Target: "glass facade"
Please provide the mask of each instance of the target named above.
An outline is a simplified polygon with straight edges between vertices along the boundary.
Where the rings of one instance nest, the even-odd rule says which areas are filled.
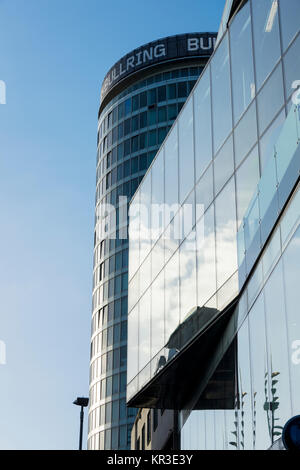
[[[93,304],[90,373],[90,395],[88,449],[130,449],[130,435],[137,409],[126,407],[127,361],[127,316],[128,272],[127,203],[123,204],[120,198],[125,197],[129,201],[137,189],[143,177],[204,67],[206,59],[200,58],[188,61],[189,66],[172,64],[157,67],[145,77],[126,87],[106,104],[99,114],[96,189],[95,243],[94,250]],[[107,235],[106,224],[110,223],[111,214],[103,207],[114,207],[116,219],[114,223],[115,233]],[[148,340],[145,336],[145,349]]]
[[[236,361],[237,387],[234,410],[193,410],[182,424],[181,437],[181,447],[185,450],[267,450],[281,435],[283,427],[291,416],[298,415],[300,410],[300,398],[299,394],[300,380],[299,368],[300,362],[300,319],[298,313],[298,307],[300,299],[297,281],[299,274],[300,248],[300,186],[298,185],[259,261],[244,290],[228,327],[223,334],[228,344],[233,340],[234,333],[237,344]]]
[[[221,359],[234,340],[237,362],[236,393],[231,409],[196,409],[182,412],[182,449],[267,449],[281,434],[282,426],[291,416],[300,412],[297,395],[300,333],[296,304],[297,291],[295,284],[298,275],[297,227],[300,212],[297,189],[289,206],[285,205],[293,190],[299,174],[299,109],[291,103],[292,83],[300,78],[300,3],[293,0],[247,0],[233,16],[227,29],[224,24],[220,29],[217,47],[133,198],[130,208],[129,280],[128,333],[130,340],[128,354],[127,401],[133,402],[164,367],[175,359],[200,331],[187,327],[189,319],[195,318],[196,312],[211,312],[211,320],[220,315],[233,301],[238,302],[223,338]],[[150,215],[144,210],[152,202]],[[226,8],[230,10],[232,2],[227,2]],[[181,341],[176,341],[180,331]]]

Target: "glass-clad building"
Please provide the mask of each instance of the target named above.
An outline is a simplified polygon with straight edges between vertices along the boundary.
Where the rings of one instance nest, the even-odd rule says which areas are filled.
[[[128,262],[127,211],[128,203],[138,187],[145,173],[188,96],[212,52],[216,38],[216,33],[191,33],[160,39],[138,48],[119,60],[109,71],[103,81],[98,125],[94,257],[93,298],[90,375],[90,394],[88,444],[88,449],[126,449],[130,447],[130,433],[137,409],[126,407],[127,359],[127,326]]]
[[[231,0],[226,3],[215,50],[132,199],[130,207],[129,244],[128,355],[127,402],[129,406],[178,410],[178,431],[182,449],[268,449],[280,439],[283,426],[289,418],[300,413],[300,315],[297,308],[300,298],[296,284],[300,273],[299,217],[300,119],[300,2],[296,0]]]

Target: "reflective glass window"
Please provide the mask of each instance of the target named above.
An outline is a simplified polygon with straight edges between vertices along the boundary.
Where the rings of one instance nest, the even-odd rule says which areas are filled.
[[[217,155],[214,161],[214,177],[215,195],[218,193],[234,172],[234,167],[233,144],[233,140],[231,135],[230,137],[223,146]]]
[[[194,184],[194,163],[193,128],[193,100],[190,98],[181,114],[178,122],[179,144],[179,183],[180,202],[183,202],[188,193],[192,188]]]
[[[237,337],[238,377],[238,382],[239,386],[238,393],[238,401],[239,405],[238,410],[238,440],[240,450],[253,450],[253,425],[252,402],[252,391],[251,387],[250,362],[249,337],[248,318],[246,320],[240,329]]]
[[[251,104],[251,105],[237,126],[234,132],[235,161],[235,165],[238,166],[245,156],[250,150],[257,141],[257,129],[256,106],[255,102]]]
[[[165,343],[168,344],[170,337],[179,324],[179,258],[178,251],[177,251],[166,266],[165,269],[165,336]],[[173,352],[171,347],[169,354],[171,356]]]
[[[197,225],[197,255],[198,285],[198,304],[201,308],[207,300],[216,292],[216,277],[215,254],[215,235],[214,212],[214,208],[213,204],[199,221]]]
[[[140,301],[140,317],[139,326],[140,324],[139,333],[139,371],[150,361],[151,357],[150,355],[151,351],[151,338],[150,334],[151,324],[151,295],[149,289],[143,296]]]
[[[217,265],[217,282],[218,288],[230,277],[237,268],[237,258],[236,235],[236,219],[235,196],[235,190],[234,179],[232,178],[216,199],[215,205],[216,213],[216,243]]]
[[[168,99],[175,99],[177,98],[176,83],[175,84],[171,84],[167,86],[167,93]]]
[[[299,31],[300,27],[299,25],[300,9],[300,4],[298,0],[280,0],[280,12],[282,35],[282,40],[284,52],[292,40]]]
[[[237,14],[232,22],[230,30],[231,48],[231,58],[233,83],[232,87],[233,91],[233,100],[234,122],[236,122],[255,96],[255,87],[253,66],[252,45],[251,23],[250,6],[250,2],[248,2]]]
[[[287,315],[289,346],[289,361],[291,373],[291,384],[292,406],[292,415],[299,414],[300,404],[300,394],[299,396],[300,380],[299,370],[300,364],[300,324],[299,309],[300,301],[299,278],[300,254],[300,229],[298,228],[288,246],[283,256],[284,270],[284,283]],[[297,212],[299,215],[299,206]]]
[[[153,357],[163,348],[164,344],[164,292],[164,270],[158,276],[153,283],[152,287],[152,291],[156,294],[152,296],[151,311],[151,357]]]
[[[180,263],[180,277],[181,281],[180,286],[180,303],[181,301],[180,315],[181,323],[186,319],[188,314],[191,313],[191,310],[197,308],[197,296],[196,273],[196,245],[195,240],[191,239],[192,240],[186,239],[182,244],[179,249]]]
[[[238,226],[243,218],[254,193],[256,186],[259,180],[259,159],[257,145],[239,168],[236,173],[236,186],[237,208]]]
[[[281,434],[281,430],[279,426],[284,426],[286,422],[291,416],[290,386],[289,367],[289,356],[287,336],[287,330],[284,299],[283,280],[282,263],[280,261],[268,280],[264,289],[265,295],[265,304],[267,332],[267,338],[268,356],[269,364],[268,368],[269,372],[269,387],[267,401],[269,410],[267,418],[268,420],[270,437],[272,444]]]
[[[228,35],[225,36],[217,49],[214,56],[214,60],[211,62],[212,80],[212,101],[213,123],[214,147],[214,152],[216,153],[228,135],[232,127],[231,93],[230,82],[229,51],[228,53]]]
[[[295,81],[298,81],[298,87],[300,84],[300,57],[299,53],[300,47],[300,34],[296,40],[287,52],[283,60],[284,66],[285,77],[286,95],[288,97],[296,91],[292,87]],[[298,7],[300,7],[300,3],[298,2]],[[299,98],[299,92],[296,97]]]
[[[195,149],[196,171],[196,179],[197,181],[212,158],[212,142],[211,119],[211,104],[210,81],[210,69],[208,68],[202,77],[194,93],[194,108],[195,130]]]
[[[196,193],[196,219],[197,221],[202,214],[208,207],[211,203],[213,199],[213,167],[214,166],[210,165],[197,184],[195,191]]]
[[[278,23],[278,0],[257,0],[252,1],[253,21],[255,55],[257,86],[259,89],[264,81],[271,72],[280,56],[279,24]]]
[[[266,344],[266,331],[264,305],[263,295],[261,294],[258,298],[249,314],[250,342],[251,369],[252,383],[252,394],[253,420],[253,450],[263,450],[269,448],[271,443],[266,406],[268,399],[268,362]]]
[[[258,113],[258,119],[260,135],[261,135],[284,103],[283,81],[282,74],[282,67],[280,63],[266,83],[264,87],[258,95],[257,99]]]
[[[277,140],[279,136],[283,124],[285,120],[285,110],[283,110],[277,117],[265,133],[260,140],[260,146],[261,168],[261,172],[262,172],[268,160],[273,157],[274,153],[274,147]]]

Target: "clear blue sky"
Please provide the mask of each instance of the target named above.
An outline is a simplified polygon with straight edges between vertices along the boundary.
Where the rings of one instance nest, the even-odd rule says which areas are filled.
[[[111,65],[126,53],[144,43],[164,36],[192,31],[217,31],[225,0],[117,0],[109,2],[102,0],[0,0],[0,80],[5,80],[7,88],[7,105],[0,105],[0,213],[1,217],[0,254],[0,339],[7,344],[7,364],[0,366],[0,449],[74,449],[78,445],[79,409],[71,404],[76,395],[88,395],[90,321],[91,315],[93,217],[94,200],[97,116],[101,81]]]

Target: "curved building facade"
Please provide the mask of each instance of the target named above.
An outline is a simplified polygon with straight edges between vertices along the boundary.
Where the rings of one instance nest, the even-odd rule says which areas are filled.
[[[137,409],[126,407],[127,361],[127,323],[128,261],[127,212],[128,204],[193,87],[213,50],[216,33],[191,33],[164,38],[141,47],[126,55],[111,68],[103,81],[98,119],[95,234],[94,248],[93,303],[90,373],[90,397],[88,443],[88,449],[130,449],[130,435]]]

